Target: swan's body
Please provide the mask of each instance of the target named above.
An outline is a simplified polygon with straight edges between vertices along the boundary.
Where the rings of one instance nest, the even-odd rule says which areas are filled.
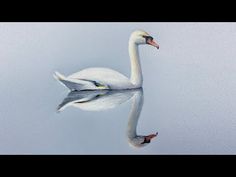
[[[132,99],[131,104],[132,104],[129,116],[126,135],[128,139],[129,144],[135,147],[142,147],[150,143],[151,139],[155,137],[158,134],[151,134],[146,136],[137,134],[137,128],[138,122],[142,108],[143,104],[143,91],[141,87],[140,89],[122,90],[105,90],[83,91],[71,91],[58,107],[58,111],[62,111],[67,107],[71,106],[87,111],[101,111],[117,107],[119,105],[131,99]]]
[[[91,80],[95,81],[105,88],[108,89],[121,89],[125,87],[125,88],[130,89],[135,88],[135,87],[130,81],[127,77],[120,73],[114,70],[107,68],[88,68],[86,69],[71,75],[68,77],[73,79],[80,78],[87,80]],[[103,89],[103,87],[100,88]],[[95,87],[98,88],[100,87]]]
[[[131,66],[131,75],[130,79],[118,72],[114,70],[107,68],[89,68],[82,70],[67,77],[57,72],[56,71],[54,77],[61,83],[67,87],[71,90],[99,90],[110,89],[115,90],[141,88],[143,80],[141,66],[139,56],[138,45],[143,44],[147,44],[152,45],[158,48],[160,47],[154,42],[152,37],[148,33],[139,30],[132,33],[129,40],[129,51]]]

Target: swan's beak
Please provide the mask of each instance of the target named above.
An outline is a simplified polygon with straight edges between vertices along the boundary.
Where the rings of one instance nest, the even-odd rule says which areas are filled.
[[[153,46],[157,48],[158,49],[159,49],[159,45],[153,40],[147,40],[147,42],[148,44]]]
[[[151,134],[147,136],[145,136],[145,138],[148,142],[149,141],[158,135],[158,133],[154,134]]]

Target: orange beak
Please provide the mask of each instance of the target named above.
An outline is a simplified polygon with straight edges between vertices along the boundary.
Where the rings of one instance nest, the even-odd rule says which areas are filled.
[[[148,141],[152,139],[158,135],[158,131],[156,134],[151,134],[147,136],[145,136],[145,139]]]
[[[150,39],[148,40],[147,41],[148,44],[153,46],[157,48],[158,49],[159,49],[159,45],[153,40]]]

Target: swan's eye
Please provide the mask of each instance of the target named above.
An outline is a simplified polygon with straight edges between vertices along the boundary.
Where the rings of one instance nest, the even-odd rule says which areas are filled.
[[[148,36],[144,35],[141,37],[145,38],[147,44],[147,41],[152,41],[153,39],[153,37],[152,36]]]

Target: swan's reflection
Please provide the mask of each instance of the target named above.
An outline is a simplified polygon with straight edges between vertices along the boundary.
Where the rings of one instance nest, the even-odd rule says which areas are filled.
[[[111,90],[89,91],[74,91],[70,92],[60,105],[59,105],[57,110],[60,112],[69,106],[73,106],[87,111],[99,111],[113,108],[131,99],[132,101],[131,109],[129,114],[129,118],[127,128],[127,136],[129,144],[135,147],[142,147],[146,145],[151,142],[151,139],[157,136],[157,133],[148,135],[147,136],[143,135],[137,135],[137,129],[138,119],[139,119],[143,104],[143,91],[141,87],[140,89],[124,90]]]

